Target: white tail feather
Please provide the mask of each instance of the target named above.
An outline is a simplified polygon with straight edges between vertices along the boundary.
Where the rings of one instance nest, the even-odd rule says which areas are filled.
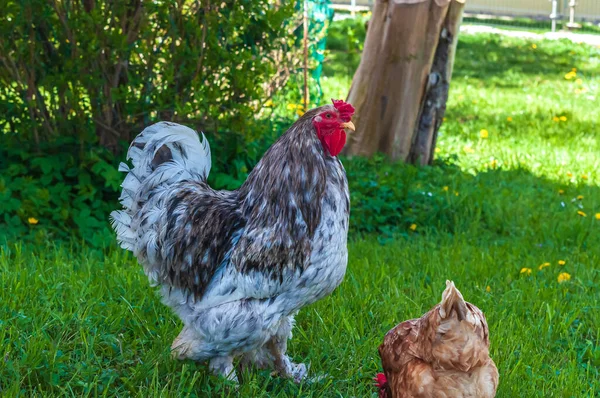
[[[123,189],[119,198],[124,210],[111,212],[111,219],[112,225],[117,234],[117,238],[122,247],[135,253],[139,250],[137,242],[141,236],[152,231],[140,231],[143,219],[147,219],[147,225],[151,225],[156,217],[152,208],[144,215],[138,215],[139,206],[147,202],[153,194],[164,194],[164,189],[155,190],[162,186],[169,186],[185,179],[206,180],[211,169],[211,156],[210,147],[206,138],[202,133],[202,142],[195,131],[185,126],[169,122],[160,122],[146,128],[135,138],[130,147],[126,158],[131,161],[134,167],[130,167],[125,163],[121,163],[118,170],[127,174],[121,185]],[[160,164],[151,164],[158,152],[165,145],[170,151],[170,159]],[[146,247],[150,258],[154,256],[156,248]]]

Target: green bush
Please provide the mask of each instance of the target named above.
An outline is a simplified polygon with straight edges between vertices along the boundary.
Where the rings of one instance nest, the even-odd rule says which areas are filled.
[[[113,239],[110,232],[107,215],[116,205],[117,194],[122,177],[115,167],[114,156],[107,150],[97,147],[93,149],[81,150],[73,139],[63,138],[58,141],[59,145],[42,144],[39,153],[27,147],[1,147],[0,155],[0,204],[0,244],[10,241],[22,240],[27,243],[42,244],[75,238],[95,247],[103,247],[112,243]]]
[[[33,145],[18,145],[6,142],[0,146],[0,233],[0,244],[19,240],[31,244],[74,240],[96,248],[102,248],[114,243],[114,237],[108,221],[109,212],[119,207],[118,200],[123,174],[116,170],[121,157],[100,146],[87,144],[82,146],[72,137],[63,137],[51,143],[42,143],[38,151]],[[277,119],[273,122],[260,122],[255,125],[263,131],[261,137],[246,143],[240,135],[229,132],[209,135],[213,160],[209,182],[215,189],[234,189],[240,186],[273,140],[279,130],[285,129],[291,122]]]
[[[0,244],[17,241],[36,245],[48,242],[64,242],[72,240],[97,248],[107,247],[115,242],[108,220],[109,212],[119,207],[118,200],[123,175],[117,171],[118,158],[105,148],[89,145],[83,150],[73,139],[66,138],[52,144],[43,144],[39,153],[30,147],[4,147],[0,149],[0,210]],[[432,197],[425,194],[427,187],[421,187],[421,183],[452,170],[448,164],[442,168],[419,168],[409,165],[391,163],[381,155],[370,159],[360,158],[344,159],[352,194],[352,214],[350,228],[354,234],[375,234],[382,240],[386,240],[398,233],[404,233],[413,222],[421,224],[439,216],[442,198],[437,195]],[[281,120],[274,124],[262,123],[264,134],[262,138],[245,145],[243,151],[231,153],[229,147],[243,147],[233,142],[238,136],[234,134],[212,135],[209,138],[213,155],[213,165],[208,181],[215,189],[235,189],[240,186],[278,133],[288,128],[292,121]]]
[[[293,2],[277,6],[268,0],[208,3],[188,0],[179,2],[115,1],[48,2],[43,0],[29,0],[6,5],[0,29],[2,62],[0,69],[0,202],[7,204],[0,207],[0,243],[19,239],[33,243],[74,238],[99,248],[114,240],[108,224],[108,213],[116,207],[122,178],[115,170],[130,140],[146,126],[160,120],[178,121],[208,134],[213,153],[213,166],[209,182],[217,188],[232,189],[240,185],[279,131],[291,123],[279,120],[265,104],[283,88],[302,63],[298,38],[299,14]]]
[[[235,131],[244,135],[252,135],[248,127],[265,102],[284,85],[287,77],[301,62],[292,32],[297,28],[293,1],[275,7],[270,0],[243,1],[199,2],[190,0],[174,2],[107,0],[72,2],[55,2],[43,0],[28,0],[21,2],[8,2],[3,11],[4,19],[0,26],[0,52],[3,58],[0,72],[0,132],[14,141],[42,143],[70,136],[81,144],[97,143],[114,151],[121,140],[128,141],[145,126],[160,119],[186,122],[203,131]]]
[[[53,3],[31,0],[20,7],[8,7],[7,22],[0,25],[7,40],[0,43],[9,65],[0,76],[5,84],[0,90],[0,152],[0,202],[7,205],[0,207],[0,242],[20,240],[35,244],[50,241],[74,240],[99,248],[114,243],[114,238],[108,222],[108,213],[116,208],[123,176],[116,170],[130,139],[145,126],[160,119],[175,120],[207,133],[213,154],[213,165],[209,181],[215,189],[234,189],[240,186],[273,140],[291,125],[301,102],[302,75],[292,73],[303,59],[294,52],[298,49],[299,26],[292,6],[276,9],[263,0],[249,5],[240,2],[199,9],[196,2],[185,2],[181,5],[149,2],[128,3],[116,1],[109,16],[105,3]],[[352,193],[352,230],[361,233],[376,233],[385,239],[415,222],[414,209],[435,206],[430,200],[416,200],[411,177],[418,169],[391,164],[380,157],[346,160]],[[342,21],[332,25],[328,45],[337,65],[354,70],[358,61],[365,33],[364,19]],[[321,32],[310,37],[313,41],[323,39]],[[285,67],[286,73],[275,72],[276,67]],[[318,52],[315,43],[311,43],[311,52]],[[262,106],[271,97],[273,104]],[[34,41],[25,39],[29,31]],[[315,67],[315,58],[311,57],[311,67]],[[287,82],[285,90],[276,92]]]
[[[387,241],[398,235],[406,235],[412,225],[427,225],[434,228],[443,225],[442,229],[451,230],[454,215],[447,210],[456,206],[459,199],[449,187],[440,191],[440,186],[449,180],[465,181],[470,179],[455,164],[455,159],[436,160],[435,167],[423,167],[390,161],[380,153],[369,159],[357,157],[343,160],[347,173],[351,195],[351,213],[350,228],[353,236],[375,235],[381,243]]]
[[[366,24],[369,18],[367,15],[355,18],[349,18],[338,21],[330,26],[327,39],[327,48],[328,54],[324,66],[324,72],[325,76],[344,75],[352,76],[356,70],[359,64],[366,36]]]

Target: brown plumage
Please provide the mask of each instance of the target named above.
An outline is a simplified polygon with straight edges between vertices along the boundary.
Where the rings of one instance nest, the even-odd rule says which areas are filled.
[[[475,305],[465,302],[461,294],[451,281],[447,281],[445,290],[442,295],[442,301],[419,319],[413,319],[401,323],[387,333],[379,349],[385,376],[379,375],[380,397],[395,398],[486,398],[495,396],[499,376],[495,364],[489,356],[489,330],[484,314]]]

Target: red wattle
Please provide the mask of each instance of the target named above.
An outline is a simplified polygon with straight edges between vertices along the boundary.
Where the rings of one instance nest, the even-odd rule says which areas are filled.
[[[346,142],[346,135],[345,131],[340,129],[341,130],[334,130],[331,134],[327,134],[322,137],[322,141],[329,152],[331,156],[336,156],[340,153],[344,146]]]

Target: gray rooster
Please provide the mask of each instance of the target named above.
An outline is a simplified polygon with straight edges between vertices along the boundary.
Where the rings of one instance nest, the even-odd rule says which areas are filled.
[[[243,364],[251,363],[260,368],[272,368],[282,375],[298,382],[306,376],[306,365],[292,363],[286,353],[287,341],[291,336],[295,314],[302,308],[330,294],[342,282],[347,266],[347,235],[349,216],[349,193],[345,171],[337,156],[346,142],[346,129],[355,130],[351,120],[354,108],[342,100],[310,110],[291,126],[269,149],[240,188],[234,191],[216,191],[206,184],[211,165],[210,148],[205,137],[184,126],[168,122],[161,122],[146,128],[131,144],[128,155],[134,167],[122,163],[119,170],[127,172],[120,199],[124,209],[110,214],[121,247],[134,253],[152,284],[159,286],[163,300],[182,320],[184,327],[172,344],[175,358],[209,362],[210,370],[237,382],[233,364],[234,358],[240,356]]]

